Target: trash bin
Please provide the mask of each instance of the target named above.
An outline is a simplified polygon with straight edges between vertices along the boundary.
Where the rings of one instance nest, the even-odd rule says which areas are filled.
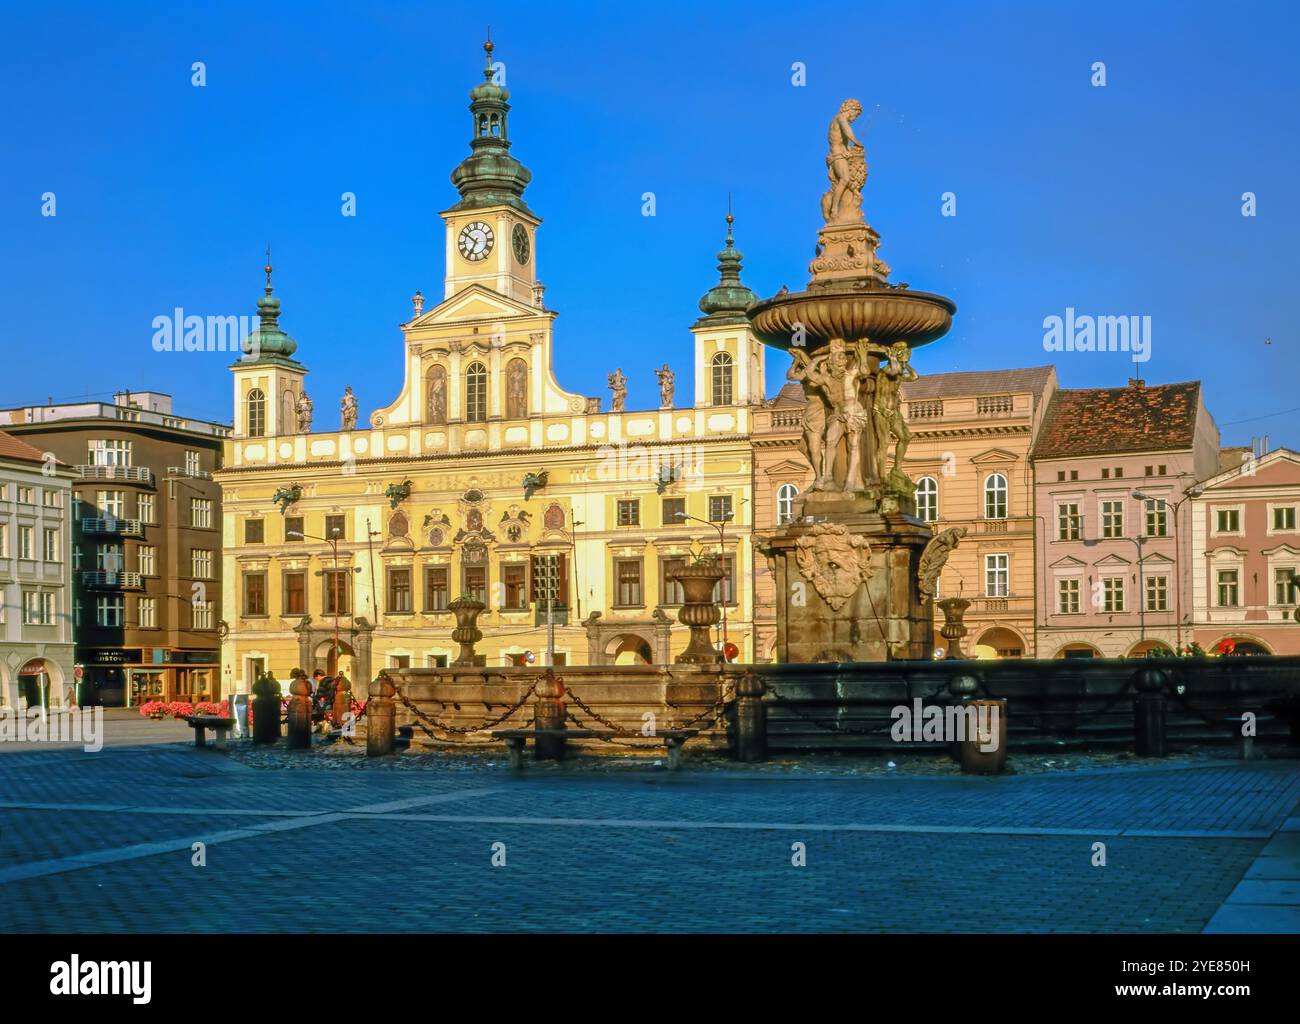
[[[974,709],[974,719],[967,718],[970,723],[965,738],[958,743],[962,774],[996,774],[1004,771],[1007,757],[1007,700],[998,698],[974,698],[963,703],[963,707]]]

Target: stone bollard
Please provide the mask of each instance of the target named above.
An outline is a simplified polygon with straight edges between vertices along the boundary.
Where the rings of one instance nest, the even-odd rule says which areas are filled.
[[[268,672],[253,683],[253,743],[258,744],[273,744],[281,737],[281,689],[272,672]]]
[[[351,710],[352,696],[351,682],[341,671],[336,678],[332,708],[332,724],[335,731],[342,731],[348,724],[347,716]]]
[[[303,669],[296,668],[291,672],[290,695],[288,714],[287,745],[290,749],[308,749],[311,745],[312,713],[310,684]]]
[[[368,688],[369,698],[366,707],[367,733],[367,755],[372,757],[393,754],[395,746],[395,686],[387,673],[382,671]]]
[[[761,762],[767,760],[767,708],[762,698],[766,690],[763,680],[752,672],[738,678],[735,718],[735,737],[733,749],[733,759],[744,762]]]
[[[1134,716],[1135,752],[1138,756],[1151,757],[1163,757],[1167,755],[1166,732],[1166,714],[1167,708],[1165,690],[1168,680],[1166,673],[1158,668],[1149,665],[1135,673],[1132,679],[1139,693],[1133,704]]]
[[[563,760],[566,752],[566,740],[564,736],[544,736],[542,729],[566,730],[567,705],[564,699],[565,691],[563,680],[549,666],[537,684],[535,691],[536,701],[534,726],[537,733],[534,740],[534,755],[537,760]]]

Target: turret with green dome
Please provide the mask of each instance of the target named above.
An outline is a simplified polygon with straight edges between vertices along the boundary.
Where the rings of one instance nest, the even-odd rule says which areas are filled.
[[[740,277],[742,266],[742,253],[735,249],[732,228],[734,218],[729,209],[726,217],[727,231],[724,249],[718,253],[720,278],[719,283],[709,290],[699,301],[699,307],[706,315],[697,321],[697,325],[746,323],[745,310],[758,300],[756,294],[743,284]]]
[[[535,216],[522,199],[523,193],[532,178],[531,172],[509,153],[510,145],[508,137],[509,90],[495,80],[498,76],[492,60],[493,45],[490,39],[484,44],[486,63],[483,82],[470,91],[473,132],[470,155],[453,170],[451,180],[462,197],[448,212],[507,205],[531,216]]]
[[[301,368],[301,364],[291,358],[297,347],[296,341],[281,329],[278,323],[280,312],[280,300],[274,296],[271,277],[272,269],[268,246],[264,295],[256,301],[261,322],[259,328],[243,340],[241,347],[244,355],[240,363],[246,365],[252,363],[274,363]]]

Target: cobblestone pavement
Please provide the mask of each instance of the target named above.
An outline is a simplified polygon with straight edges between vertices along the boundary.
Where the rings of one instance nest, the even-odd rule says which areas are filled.
[[[798,772],[790,764],[751,771],[714,761],[669,774],[645,759],[615,767],[611,759],[512,774],[498,756],[480,753],[369,762],[357,753],[215,752],[164,741],[145,746],[109,745],[94,755],[73,748],[0,750],[0,931],[604,931],[1199,932],[1213,919],[1229,930],[1294,930],[1286,913],[1255,907],[1262,880],[1289,876],[1283,855],[1292,848],[1300,784],[1296,760],[1128,762],[1128,766],[981,778],[919,773]],[[195,842],[206,844],[206,866],[192,865]],[[1105,866],[1094,866],[1094,843],[1105,843]],[[799,843],[807,866],[792,865]]]

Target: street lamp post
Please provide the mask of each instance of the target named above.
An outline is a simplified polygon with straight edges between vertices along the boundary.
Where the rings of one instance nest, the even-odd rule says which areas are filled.
[[[1178,510],[1188,499],[1197,497],[1205,491],[1203,485],[1196,483],[1185,489],[1182,498],[1172,504],[1162,497],[1153,497],[1140,489],[1132,490],[1131,495],[1139,500],[1159,502],[1164,508],[1173,510],[1173,537],[1175,546],[1176,600],[1176,654],[1181,652],[1181,627],[1183,619],[1181,608],[1181,535],[1178,530]]]
[[[338,659],[340,651],[339,638],[339,617],[340,593],[336,592],[333,596],[334,638],[328,665],[330,677],[338,676]],[[332,538],[326,538],[297,531],[288,531],[288,536],[321,541],[330,544],[333,554],[333,578],[330,585],[337,585],[338,573],[338,531],[334,529]],[[326,571],[320,570],[315,574],[324,578]],[[361,573],[361,566],[355,566],[352,571]]]

